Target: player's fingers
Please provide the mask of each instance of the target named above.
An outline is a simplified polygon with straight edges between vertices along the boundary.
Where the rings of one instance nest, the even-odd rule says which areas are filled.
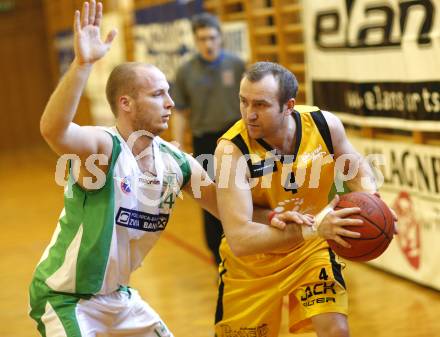
[[[303,223],[309,226],[312,226],[314,223],[314,219],[306,215],[301,215],[302,217]]]
[[[336,194],[332,200],[329,204],[328,206],[334,209],[339,201],[339,195]]]
[[[101,2],[98,2],[97,4],[95,20],[94,25],[96,26],[100,26],[102,18],[102,16],[103,6]]]
[[[359,219],[343,218],[338,220],[338,225],[343,226],[359,226],[363,224],[364,223],[363,220]]]
[[[92,0],[90,1],[89,12],[89,22],[87,22],[91,25],[94,25],[95,23],[96,5],[96,0]]]
[[[78,10],[76,10],[74,14],[74,25],[73,23],[74,28],[74,32],[77,33],[79,32],[81,28],[80,17],[80,11]]]
[[[296,212],[288,211],[287,212],[281,213],[277,215],[277,218],[287,223],[292,222],[299,224],[302,224],[303,222],[300,218]]]
[[[334,215],[340,217],[348,217],[346,216],[357,214],[361,212],[361,209],[358,207],[353,207],[351,208],[344,208],[333,212]]]
[[[307,219],[313,222],[315,221],[315,217],[313,215],[309,214],[305,214],[304,216],[308,218]]]
[[[337,234],[340,236],[343,236],[353,238],[360,238],[361,236],[362,235],[358,232],[348,231],[350,230],[344,229],[340,229]]]
[[[84,1],[81,16],[81,23],[82,27],[88,25],[89,15],[89,3]]]
[[[279,229],[284,230],[286,226],[286,224],[285,222],[280,220],[277,216],[274,216],[271,221],[270,225],[275,228]]]
[[[336,236],[336,237],[332,239],[340,245],[346,248],[351,248],[351,245],[346,241],[341,238],[342,237]]]

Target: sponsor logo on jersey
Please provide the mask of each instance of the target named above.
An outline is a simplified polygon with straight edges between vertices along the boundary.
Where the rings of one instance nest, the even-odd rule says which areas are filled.
[[[307,286],[304,291],[304,292],[301,296],[301,301],[303,306],[308,307],[318,304],[326,303],[331,302],[336,303],[336,298],[331,295],[336,295],[336,291],[335,288],[336,282],[324,282],[320,283],[317,283],[312,286]]]
[[[127,176],[123,178],[122,178],[120,183],[120,187],[122,191],[126,194],[128,194],[132,191],[130,178],[131,177]]]
[[[242,327],[234,329],[230,325],[224,324],[221,325],[222,332],[222,336],[227,337],[267,337],[269,334],[269,328],[267,324],[263,324],[259,326],[255,327]]]
[[[144,231],[151,232],[163,231],[168,223],[169,214],[152,214],[135,210],[120,207],[117,213],[115,220],[116,224],[124,227],[131,228]]]
[[[155,177],[149,177],[144,175],[143,177],[139,177],[138,180],[140,185],[159,185],[160,183],[160,181]]]
[[[307,164],[314,161],[325,157],[327,153],[325,150],[324,152],[320,143],[319,146],[317,148],[310,152],[306,152],[302,153],[299,157],[300,162],[304,164]]]

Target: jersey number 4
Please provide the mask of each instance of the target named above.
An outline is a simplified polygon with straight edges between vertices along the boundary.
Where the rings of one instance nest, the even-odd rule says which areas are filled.
[[[288,175],[283,187],[284,187],[284,190],[288,192],[290,191],[292,194],[296,194],[298,192],[297,190],[298,186],[295,181],[295,177],[293,172],[290,172]]]

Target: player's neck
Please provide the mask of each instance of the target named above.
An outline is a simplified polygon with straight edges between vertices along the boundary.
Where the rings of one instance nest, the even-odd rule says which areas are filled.
[[[264,140],[271,145],[276,151],[276,154],[282,155],[286,155],[293,154],[293,151],[295,143],[296,125],[295,121],[291,115],[286,118],[286,123],[283,123],[282,127],[271,137]]]
[[[122,138],[126,141],[132,152],[135,157],[146,151],[150,148],[152,148],[152,144],[154,135],[147,131],[143,130],[134,131],[130,128],[125,128],[120,125],[115,125]]]

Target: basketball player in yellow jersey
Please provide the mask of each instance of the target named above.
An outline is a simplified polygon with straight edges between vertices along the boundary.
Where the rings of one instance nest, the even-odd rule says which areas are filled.
[[[339,198],[335,197],[328,205],[328,199],[334,182],[335,162],[342,154],[350,154],[359,164],[358,174],[346,184],[353,191],[375,192],[374,177],[369,166],[347,140],[343,126],[333,114],[321,111],[317,107],[295,106],[295,100],[298,84],[293,74],[280,65],[268,62],[259,62],[250,67],[245,74],[240,87],[240,106],[242,117],[219,141],[215,154],[218,165],[216,181],[219,212],[225,234],[220,247],[221,257],[219,295],[216,314],[216,337],[250,336],[278,337],[279,331],[283,296],[289,295],[289,326],[292,333],[315,330],[319,337],[349,337],[347,318],[347,296],[340,266],[325,240],[332,239],[345,246],[349,246],[343,237],[359,237],[358,233],[348,230],[346,226],[358,226],[362,221],[349,218],[361,210],[354,208],[333,211]],[[270,208],[276,211],[297,211],[315,217],[313,226],[289,224],[282,230],[252,221],[254,206]],[[371,187],[364,189],[360,181],[369,180]],[[283,215],[279,214],[272,221],[282,222]]]

